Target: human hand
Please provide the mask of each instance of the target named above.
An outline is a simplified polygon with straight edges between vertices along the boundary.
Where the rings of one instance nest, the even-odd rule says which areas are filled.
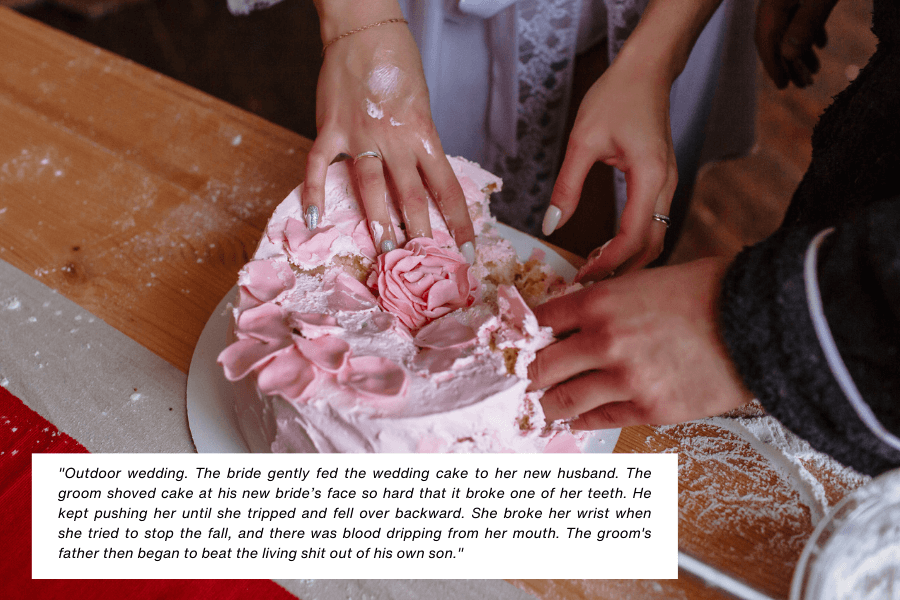
[[[753,398],[739,377],[721,339],[717,319],[717,301],[727,264],[722,259],[705,259],[677,266],[656,268],[605,281],[538,306],[534,311],[541,325],[552,327],[559,340],[538,352],[529,369],[530,389],[549,388],[541,400],[547,420],[575,418],[570,425],[577,429],[598,429],[645,424],[669,424],[720,414],[741,406]]]
[[[678,178],[669,118],[669,95],[673,76],[669,76],[656,65],[633,59],[624,51],[590,89],[580,105],[543,227],[546,236],[570,218],[578,205],[585,177],[594,163],[601,161],[625,172],[628,196],[617,235],[600,250],[595,251],[579,278],[599,280],[613,274],[620,275],[646,265],[661,254],[667,225],[652,218],[655,212],[667,216]]]
[[[317,87],[316,107],[318,135],[307,159],[306,180],[301,200],[308,227],[315,228],[311,211],[317,211],[315,222],[324,215],[324,183],[328,166],[339,155],[357,157],[351,165],[376,246],[383,252],[396,247],[397,237],[391,225],[387,193],[389,189],[407,229],[407,238],[432,236],[428,210],[428,195],[435,199],[457,244],[470,262],[474,259],[474,231],[461,187],[444,153],[431,117],[428,93],[419,53],[412,36],[404,23],[392,23],[358,32],[338,40],[327,48]],[[347,25],[337,30],[348,31]],[[387,18],[397,16],[387,12]]]
[[[824,26],[837,0],[759,0],[755,30],[755,42],[759,56],[767,73],[779,89],[784,89],[791,81],[800,89],[813,83],[812,76],[819,71],[820,63],[813,46],[823,48],[827,43],[827,36]]]

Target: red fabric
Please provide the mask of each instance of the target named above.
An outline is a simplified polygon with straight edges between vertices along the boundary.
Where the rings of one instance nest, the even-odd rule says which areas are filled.
[[[36,452],[57,453],[88,453],[82,445],[26,406],[4,388],[0,387],[0,598],[7,600],[42,600],[46,599],[75,600],[116,600],[125,598],[140,600],[240,600],[244,599],[295,600],[294,596],[270,580],[31,580],[31,455]]]

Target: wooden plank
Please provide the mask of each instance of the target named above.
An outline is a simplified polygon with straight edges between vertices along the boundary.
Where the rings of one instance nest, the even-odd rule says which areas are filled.
[[[0,146],[0,257],[65,295],[186,372],[195,344],[211,311],[236,280],[236,274],[254,250],[273,207],[303,178],[303,158],[312,142],[179,83],[2,8],[0,18],[0,121],[8,125]]]

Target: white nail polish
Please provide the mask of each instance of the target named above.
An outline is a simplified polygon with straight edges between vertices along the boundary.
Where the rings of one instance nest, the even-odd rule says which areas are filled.
[[[389,239],[382,241],[381,246],[382,253],[386,253],[390,252],[396,248],[395,244],[392,240]]]
[[[311,205],[306,209],[306,213],[305,217],[306,225],[309,231],[313,231],[317,228],[319,220],[319,210],[317,206]]]
[[[460,248],[460,250],[466,260],[467,263],[471,265],[475,262],[475,250],[473,242],[465,242]]]
[[[561,211],[558,207],[551,205],[547,210],[542,225],[542,233],[545,235],[549,235],[554,232],[561,218]]]

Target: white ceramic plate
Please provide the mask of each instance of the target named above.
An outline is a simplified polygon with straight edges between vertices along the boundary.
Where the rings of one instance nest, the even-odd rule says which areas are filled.
[[[227,334],[231,317],[229,305],[236,297],[237,291],[235,286],[220,302],[206,324],[197,343],[189,369],[187,385],[187,409],[190,429],[197,451],[201,453],[247,453],[249,450],[240,433],[235,419],[233,407],[236,393],[240,393],[236,387],[225,379],[222,369],[215,361],[228,342]],[[501,235],[510,241],[520,258],[524,260],[528,259],[536,248],[545,252],[545,260],[554,270],[568,281],[575,277],[576,269],[553,250],[534,238],[502,224],[498,228]],[[595,431],[587,447],[588,452],[606,453],[612,451],[619,437],[619,429]]]

